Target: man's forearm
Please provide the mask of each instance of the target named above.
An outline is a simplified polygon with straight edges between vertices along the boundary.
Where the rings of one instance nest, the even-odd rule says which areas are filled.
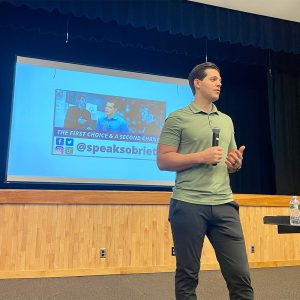
[[[169,171],[180,171],[191,168],[192,167],[200,163],[201,163],[199,157],[199,153],[182,154],[178,153],[170,152],[171,153],[167,153],[159,155],[158,154],[157,163],[157,164],[160,170]]]

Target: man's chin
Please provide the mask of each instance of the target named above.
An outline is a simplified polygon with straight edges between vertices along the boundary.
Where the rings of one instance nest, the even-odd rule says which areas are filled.
[[[219,100],[219,96],[217,97],[212,98],[212,102],[215,102]]]

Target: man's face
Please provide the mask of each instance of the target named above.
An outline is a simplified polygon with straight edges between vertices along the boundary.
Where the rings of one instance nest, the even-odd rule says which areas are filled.
[[[82,97],[78,99],[78,106],[80,109],[84,109],[86,105],[86,101],[84,97]]]
[[[110,102],[107,102],[106,105],[105,110],[105,114],[106,112],[107,117],[111,117],[109,118],[113,117],[117,110],[114,106],[114,103]]]
[[[221,88],[222,83],[221,82],[221,78],[220,74],[217,70],[213,69],[206,69],[206,76],[203,80],[195,79],[195,82],[194,82],[196,90],[202,98],[206,99],[212,102],[216,101],[219,99]]]

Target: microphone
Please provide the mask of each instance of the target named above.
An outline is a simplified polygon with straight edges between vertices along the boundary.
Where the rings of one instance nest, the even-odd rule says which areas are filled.
[[[218,146],[219,144],[219,138],[220,128],[218,127],[213,127],[212,130],[213,131],[212,144],[213,148],[214,146]],[[213,166],[215,166],[218,164],[213,164]]]

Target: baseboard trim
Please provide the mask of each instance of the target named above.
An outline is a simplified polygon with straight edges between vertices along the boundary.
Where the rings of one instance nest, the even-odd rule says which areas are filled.
[[[95,269],[88,269],[66,270],[34,270],[12,271],[0,271],[0,279],[25,278],[41,278],[64,277],[89,276],[104,275],[136,274],[147,273],[174,272],[176,268],[173,266],[158,266],[154,267],[121,267],[117,268]],[[300,260],[295,260],[291,261],[282,261],[260,262],[249,262],[250,268],[260,268],[279,267],[296,266],[300,266]],[[219,270],[219,264],[201,264],[201,270]]]
[[[300,260],[287,260],[285,261],[279,261],[261,262],[249,262],[250,269],[251,268],[263,268],[280,267],[298,266],[300,266]]]

